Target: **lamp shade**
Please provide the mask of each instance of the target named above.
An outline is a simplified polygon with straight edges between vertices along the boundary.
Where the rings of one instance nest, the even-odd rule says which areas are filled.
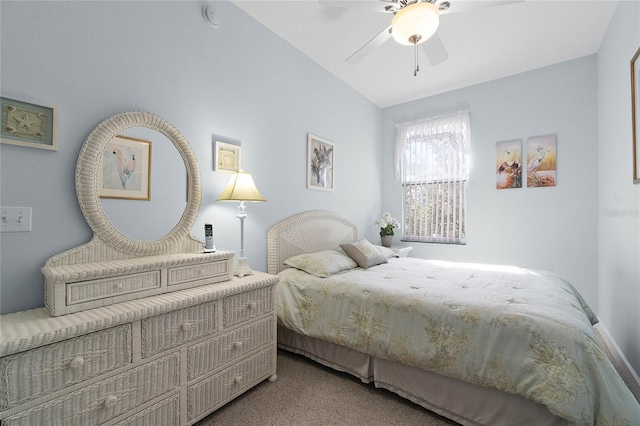
[[[257,188],[250,173],[244,172],[234,172],[232,175],[227,185],[220,196],[218,197],[217,201],[245,201],[249,202],[266,201]]]
[[[391,25],[393,38],[400,44],[405,45],[410,45],[419,44],[430,38],[436,31],[439,25],[439,8],[430,2],[417,2],[401,8],[393,17]]]

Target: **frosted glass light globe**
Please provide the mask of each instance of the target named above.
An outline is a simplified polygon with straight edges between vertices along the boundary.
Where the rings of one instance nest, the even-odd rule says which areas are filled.
[[[420,44],[430,38],[435,32],[439,25],[439,8],[430,2],[417,2],[400,9],[394,16],[391,25],[393,38],[400,44],[405,45],[409,45]]]

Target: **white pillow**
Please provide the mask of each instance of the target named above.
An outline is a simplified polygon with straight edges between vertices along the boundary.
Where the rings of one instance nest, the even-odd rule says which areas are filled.
[[[321,278],[325,278],[337,273],[355,268],[358,266],[355,261],[345,254],[332,250],[302,254],[288,258],[284,263],[287,265]]]
[[[387,259],[389,259],[393,257],[397,258],[401,256],[397,253],[387,247],[382,246],[378,245],[374,245],[375,248]]]
[[[345,252],[351,258],[362,268],[367,268],[384,263],[387,263],[387,258],[372,244],[367,239],[363,239],[352,243],[341,244],[340,246]]]

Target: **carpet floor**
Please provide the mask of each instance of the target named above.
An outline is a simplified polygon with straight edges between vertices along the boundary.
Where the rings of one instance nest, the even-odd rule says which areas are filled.
[[[373,384],[364,384],[358,379],[348,374],[332,370],[302,356],[278,350],[277,381],[271,383],[266,380],[200,421],[194,426],[233,425],[287,426],[340,425],[408,425],[444,426],[457,424],[383,389],[376,389]]]

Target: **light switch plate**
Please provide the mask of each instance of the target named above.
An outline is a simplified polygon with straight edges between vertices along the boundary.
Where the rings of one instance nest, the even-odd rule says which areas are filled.
[[[0,232],[31,232],[31,207],[0,207]]]

